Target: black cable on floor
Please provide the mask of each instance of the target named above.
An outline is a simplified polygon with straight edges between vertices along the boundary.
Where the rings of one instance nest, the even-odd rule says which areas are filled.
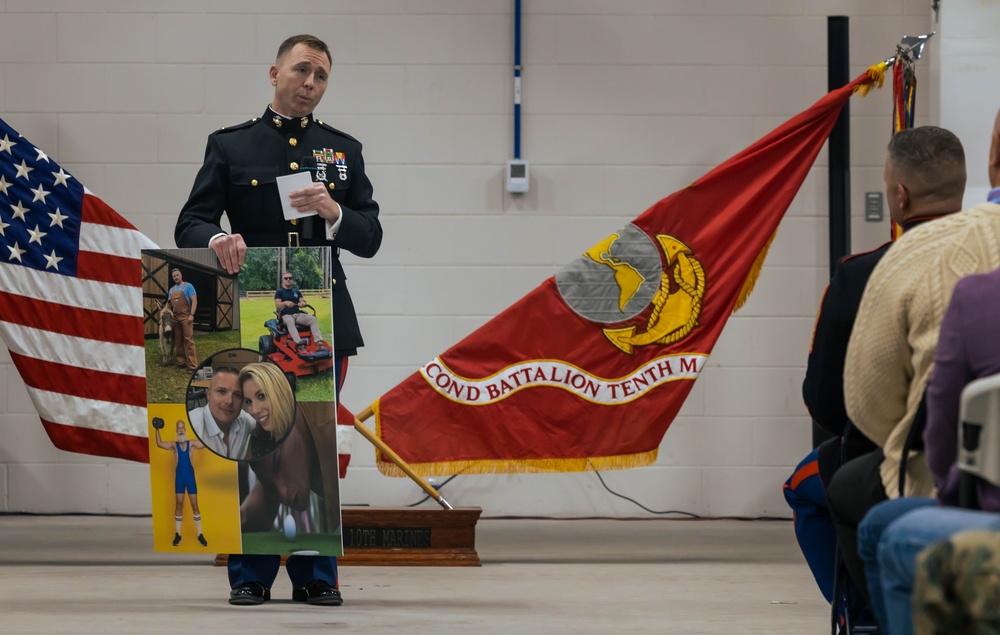
[[[457,474],[449,477],[438,486],[434,487],[439,492],[452,480],[458,476]],[[429,494],[422,499],[412,504],[405,506],[408,507],[414,507],[419,505],[431,498]]]
[[[766,520],[790,520],[782,517],[764,516],[751,517],[747,516],[717,516],[704,517],[693,513],[680,510],[667,510],[661,511],[653,510],[632,498],[619,493],[611,489],[604,480],[600,472],[596,470],[592,470],[606,491],[615,496],[628,501],[647,512],[656,515],[663,515],[674,514],[683,516],[688,519],[697,520],[739,520],[743,521]],[[449,477],[436,488],[440,493],[445,485],[461,474],[456,474]],[[422,499],[414,503],[407,505],[407,507],[415,507],[430,499],[430,495],[426,495]],[[512,518],[555,518],[553,517],[508,517]]]
[[[607,491],[613,495],[628,501],[634,504],[647,512],[658,515],[673,514],[677,514],[700,520],[701,516],[688,512],[677,510],[656,511],[649,508],[635,500],[612,490],[606,483],[599,472],[595,470],[593,472]]]

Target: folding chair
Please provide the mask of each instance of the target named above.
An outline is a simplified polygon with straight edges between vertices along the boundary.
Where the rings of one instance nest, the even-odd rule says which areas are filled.
[[[958,464],[960,471],[960,506],[964,508],[979,509],[977,483],[980,478],[1000,488],[1000,373],[973,381],[964,388],[961,395]]]

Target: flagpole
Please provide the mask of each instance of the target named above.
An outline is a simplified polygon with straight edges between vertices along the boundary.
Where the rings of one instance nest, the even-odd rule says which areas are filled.
[[[362,423],[374,415],[373,409],[369,408],[354,418],[354,428],[407,475],[411,479],[446,510],[454,509],[441,495],[438,491],[420,476],[415,473],[405,461]]]

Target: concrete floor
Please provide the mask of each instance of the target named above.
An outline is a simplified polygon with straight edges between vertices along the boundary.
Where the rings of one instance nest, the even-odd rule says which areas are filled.
[[[413,567],[342,567],[340,584],[346,603],[340,607],[314,607],[291,602],[289,580],[280,572],[271,603],[254,607],[228,606],[226,571],[199,556],[152,553],[149,518],[69,516],[0,516],[0,634],[94,633],[311,633],[332,629],[353,633],[445,633],[564,634],[670,633],[675,634],[828,633],[828,610],[795,543],[790,521],[577,520],[480,520],[476,547],[484,566],[477,568]]]

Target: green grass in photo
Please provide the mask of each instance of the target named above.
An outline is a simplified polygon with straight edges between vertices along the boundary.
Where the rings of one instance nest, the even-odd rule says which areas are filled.
[[[176,366],[176,358],[172,357],[167,365],[163,366],[158,338],[145,339],[145,351],[147,394],[147,403],[184,403],[186,392],[193,372]],[[239,347],[239,333],[233,329],[228,331],[206,332],[195,331],[194,339],[198,363],[222,350]]]
[[[258,350],[259,337],[268,333],[264,325],[266,321],[275,318],[275,308],[273,296],[264,298],[240,299],[240,315],[242,343],[242,347]],[[326,340],[331,343],[332,323],[332,308],[330,299],[317,295],[304,295],[307,303],[316,309],[316,317],[319,322],[320,330]]]
[[[275,318],[275,308],[273,296],[262,298],[240,298],[241,347],[259,351],[259,338],[270,334],[264,325],[266,321]],[[319,375],[305,376],[298,377],[296,381],[296,400],[308,402],[329,402],[334,400],[334,382],[332,369]],[[328,343],[332,343],[332,307],[330,299],[319,294],[304,294],[307,303],[316,309],[316,315],[321,332]]]
[[[242,554],[272,554],[291,553],[295,551],[317,551],[320,555],[337,556],[342,556],[343,552],[339,532],[310,534],[306,533],[301,533],[297,535],[294,541],[288,541],[282,532],[276,530],[264,532],[242,532]]]

